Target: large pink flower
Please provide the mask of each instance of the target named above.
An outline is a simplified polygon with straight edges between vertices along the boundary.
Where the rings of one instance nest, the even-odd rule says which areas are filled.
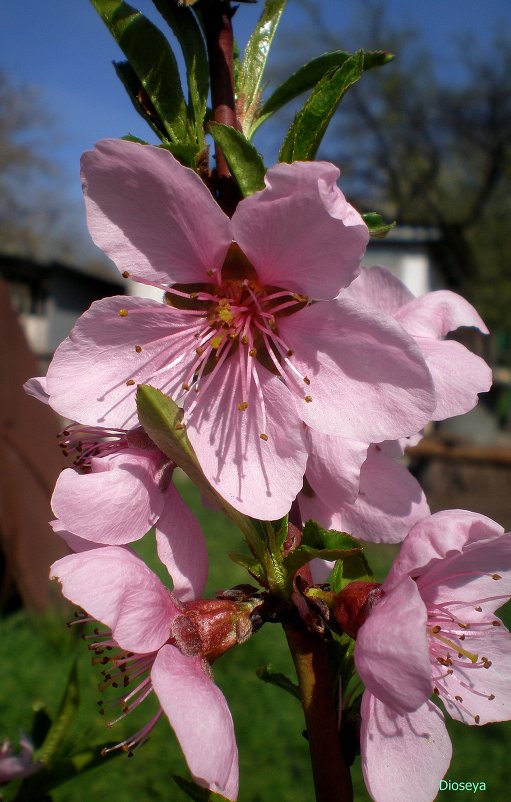
[[[431,419],[439,421],[452,416],[464,414],[477,404],[479,393],[488,391],[492,383],[492,371],[482,359],[454,340],[446,340],[444,336],[460,327],[474,327],[487,334],[488,329],[475,309],[462,297],[448,290],[435,291],[416,298],[386,267],[376,266],[369,269],[364,269],[344,294],[353,301],[376,311],[392,315],[415,340],[423,355],[433,378],[436,395],[436,407]]]
[[[185,601],[179,589],[171,593],[137,556],[126,547],[96,547],[67,556],[52,565],[50,577],[60,579],[64,596],[88,612],[89,617],[81,620],[97,620],[105,626],[104,630],[95,629],[89,645],[110,667],[104,671],[104,686],[123,687],[123,692],[116,700],[121,710],[120,719],[145,700],[153,690],[162,706],[141,730],[116,746],[130,752],[146,739],[164,711],[176,733],[190,770],[197,783],[235,800],[238,789],[238,760],[232,719],[224,697],[212,680],[208,662],[208,645],[203,637],[200,613],[188,614],[198,602]],[[173,554],[168,551],[165,561],[172,577],[174,571]],[[203,582],[198,580],[192,588],[196,598],[202,594]],[[220,603],[212,600],[215,615]]]
[[[384,595],[376,604],[358,633],[355,650],[356,666],[366,686],[361,707],[362,724],[361,743],[363,772],[368,789],[376,802],[397,802],[408,799],[413,785],[416,802],[429,802],[436,797],[440,781],[450,763],[451,747],[440,709],[428,700],[432,692],[439,697],[452,717],[471,725],[511,719],[511,635],[493,612],[511,597],[511,534],[504,534],[500,526],[484,516],[460,510],[439,512],[416,524],[406,539],[382,589]]]
[[[430,419],[434,406],[431,378],[416,343],[391,316],[377,315],[338,295],[356,277],[368,237],[367,227],[336,186],[339,170],[327,163],[280,164],[267,172],[265,189],[241,201],[231,221],[220,209],[196,173],[180,165],[167,150],[114,140],[101,142],[83,157],[82,167],[89,228],[93,238],[127,277],[162,288],[167,304],[123,296],[94,303],[58,350],[47,374],[51,405],[61,414],[89,425],[131,429],[136,415],[134,392],[138,383],[148,383],[171,395],[184,409],[189,437],[208,479],[233,506],[258,518],[276,518],[286,512],[301,487],[307,454],[302,422],[322,433],[371,442],[413,434]]]

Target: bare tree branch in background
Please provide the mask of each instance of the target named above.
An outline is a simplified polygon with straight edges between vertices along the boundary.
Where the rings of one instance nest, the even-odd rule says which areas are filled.
[[[364,210],[376,210],[401,224],[436,226],[441,236],[437,254],[449,285],[471,297],[491,325],[509,329],[509,305],[511,301],[511,242],[508,231],[511,214],[511,196],[509,185],[511,170],[511,37],[496,36],[491,54],[478,53],[474,41],[459,42],[459,61],[454,72],[441,79],[431,53],[422,45],[417,31],[393,28],[387,20],[382,2],[364,3],[360,22],[353,31],[342,30],[342,15],[337,29],[322,15],[320,4],[314,0],[298,0],[309,19],[306,41],[295,39],[288,49],[287,75],[295,66],[289,64],[289,53],[298,53],[302,63],[312,42],[316,54],[325,50],[382,49],[396,53],[395,61],[366,75],[345,97],[320,155],[342,165],[345,188],[353,201]]]
[[[62,172],[50,155],[52,145],[58,136],[57,122],[46,110],[35,87],[16,86],[6,72],[0,70],[0,249],[3,254],[19,255],[42,260],[56,259],[62,261],[87,262],[97,260],[90,252],[77,223],[81,218],[82,210],[74,209],[67,196]]]

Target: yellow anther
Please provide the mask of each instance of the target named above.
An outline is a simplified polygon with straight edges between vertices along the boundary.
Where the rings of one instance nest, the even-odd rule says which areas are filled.
[[[310,380],[306,375],[305,377],[304,375],[303,380],[306,385],[310,385]]]
[[[126,381],[126,385],[128,386],[131,386],[135,384],[135,381],[132,379],[130,379]]]
[[[248,344],[249,340],[247,335],[243,335],[241,338],[241,343],[245,345]]]
[[[203,347],[200,346],[195,349],[195,350],[198,356],[202,356],[205,350]]]
[[[258,436],[264,441],[268,441],[268,435],[264,433],[262,433]]]
[[[304,397],[305,402],[309,403],[312,402],[313,399],[312,396],[308,395]]]
[[[131,276],[130,275],[129,271],[123,271],[122,274],[122,278],[123,276],[126,280],[127,279]]]
[[[494,580],[498,580],[502,579],[502,576],[496,573],[491,576],[491,578]]]
[[[124,317],[128,316],[128,310],[126,309],[120,309],[118,313],[120,317]]]
[[[143,350],[142,347],[143,346],[137,345],[135,346],[135,350],[138,354],[139,353]]]
[[[255,357],[257,354],[257,348],[253,347],[249,349],[249,354],[251,357]]]
[[[216,336],[211,339],[210,344],[213,349],[218,349],[223,341],[225,337],[225,336],[221,334]]]
[[[237,407],[239,411],[243,411],[247,409],[248,407],[248,403],[247,401],[243,401],[243,402],[237,404]]]
[[[182,385],[182,389],[186,391],[189,391],[190,389],[190,385],[188,383],[184,382]]]

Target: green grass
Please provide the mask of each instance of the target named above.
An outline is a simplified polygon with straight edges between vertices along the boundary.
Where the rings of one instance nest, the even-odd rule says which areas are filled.
[[[256,668],[270,661],[275,669],[293,676],[292,665],[280,626],[267,625],[247,643],[234,649],[214,665],[215,679],[225,694],[233,715],[240,753],[241,802],[314,802],[307,744],[302,735],[304,725],[300,704],[289,695],[257,679]],[[81,691],[81,706],[70,733],[73,744],[85,747],[126,737],[145,721],[147,713],[132,714],[110,731],[105,730],[103,720],[97,715],[98,669],[90,666],[90,656],[77,632],[66,628],[64,613],[61,621],[50,619],[31,620],[23,611],[0,621],[1,656],[0,661],[0,740],[6,737],[16,740],[19,728],[29,730],[34,702],[43,701],[52,713],[56,712],[73,656],[78,654]],[[170,778],[173,773],[188,774],[175,738],[166,721],[162,718],[148,742],[130,759],[122,755],[102,767],[66,784],[52,794],[55,802],[143,802],[155,800],[182,802],[188,799]],[[480,798],[501,802],[508,798],[509,767],[507,756],[511,747],[511,728],[503,723],[482,728],[468,727],[449,721],[448,726],[456,749],[447,779],[485,781],[488,795]],[[182,481],[179,489],[196,510],[207,536],[211,562],[208,592],[249,581],[245,572],[228,559],[227,551],[245,551],[240,535],[221,515],[201,508],[194,488]],[[383,578],[393,551],[372,548],[369,556],[378,577]],[[366,802],[370,799],[364,788],[357,760],[353,774],[357,802]],[[475,798],[471,792],[444,791],[438,799],[459,802]],[[151,539],[146,539],[138,548],[145,558],[156,568]],[[411,787],[410,800],[415,797]]]

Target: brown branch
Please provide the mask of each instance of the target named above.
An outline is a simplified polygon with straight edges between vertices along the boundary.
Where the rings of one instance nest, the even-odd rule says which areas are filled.
[[[209,62],[212,106],[212,119],[216,122],[242,130],[236,115],[233,63],[233,40],[232,18],[234,11],[228,0],[201,0],[200,8],[205,34]],[[227,214],[232,215],[241,197],[237,185],[232,176],[224,156],[219,146],[215,145],[216,166],[213,176],[213,182],[219,204]]]
[[[307,730],[317,802],[353,802],[353,792],[350,774],[341,750],[331,677],[329,669],[325,644],[320,637],[308,631],[305,627],[286,625],[284,629],[296,669]]]

